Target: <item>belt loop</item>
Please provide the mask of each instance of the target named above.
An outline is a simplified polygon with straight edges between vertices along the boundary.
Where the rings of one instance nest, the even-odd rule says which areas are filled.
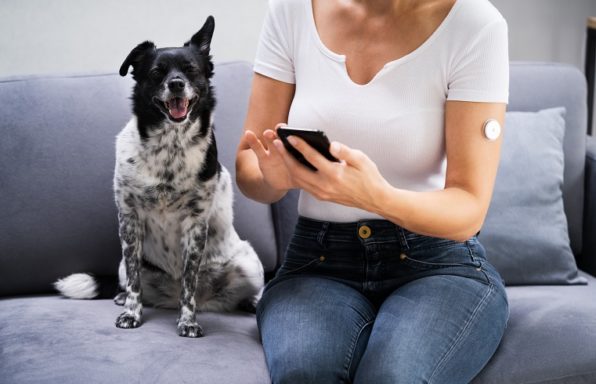
[[[409,246],[407,241],[406,234],[404,228],[401,227],[396,225],[396,229],[397,231],[400,244],[401,248],[404,250],[409,250]]]
[[[330,223],[328,222],[323,222],[322,225],[322,227],[317,236],[317,240],[320,245],[324,247],[325,244],[324,243],[326,235],[327,234]]]

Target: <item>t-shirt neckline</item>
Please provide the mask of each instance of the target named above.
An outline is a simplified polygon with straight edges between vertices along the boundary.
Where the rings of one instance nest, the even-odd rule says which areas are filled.
[[[455,0],[455,1],[448,13],[439,25],[425,41],[412,51],[401,57],[388,61],[367,83],[363,84],[357,83],[349,76],[346,65],[346,55],[337,53],[328,48],[323,42],[318,32],[315,21],[312,0],[307,0],[305,3],[307,10],[306,14],[308,18],[309,28],[317,46],[324,55],[343,66],[343,71],[348,81],[355,86],[364,87],[374,83],[376,79],[382,75],[388,68],[403,64],[413,59],[417,56],[433,43],[447,26],[461,4],[465,0]]]

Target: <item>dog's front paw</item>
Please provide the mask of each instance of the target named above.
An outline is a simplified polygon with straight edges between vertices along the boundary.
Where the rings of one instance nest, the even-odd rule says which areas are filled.
[[[177,332],[179,336],[186,337],[191,337],[195,338],[203,336],[203,331],[201,327],[198,323],[194,322],[179,322],[177,326]]]
[[[136,318],[135,316],[130,314],[131,313],[124,312],[117,318],[116,323],[116,327],[121,328],[136,328],[140,326],[141,324],[140,318]]]

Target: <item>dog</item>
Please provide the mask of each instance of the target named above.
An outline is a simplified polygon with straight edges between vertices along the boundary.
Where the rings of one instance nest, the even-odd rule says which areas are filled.
[[[254,310],[264,283],[263,267],[250,244],[240,239],[233,226],[233,191],[229,172],[219,163],[213,125],[214,91],[210,83],[214,69],[210,53],[210,46],[215,24],[213,16],[209,16],[201,29],[182,47],[157,49],[153,42],[146,41],[136,46],[125,59],[119,72],[121,76],[126,76],[130,67],[135,81],[132,97],[133,117],[117,136],[114,193],[118,212],[119,232],[122,248],[122,258],[118,271],[121,291],[113,300],[125,308],[116,321],[118,328],[135,328],[140,326],[143,304],[168,308],[178,308],[177,333],[185,337],[200,337],[204,332],[196,320],[196,311],[228,311],[238,308]],[[74,274],[56,282],[55,287],[65,296],[73,298],[92,298],[97,290],[94,278],[86,274]]]

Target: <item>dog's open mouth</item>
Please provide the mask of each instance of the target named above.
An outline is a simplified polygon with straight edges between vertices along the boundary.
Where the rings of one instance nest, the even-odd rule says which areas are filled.
[[[162,111],[167,114],[170,119],[175,122],[181,122],[185,120],[189,112],[197,98],[190,99],[181,97],[173,97],[168,100],[164,102],[156,98],[153,99],[155,103],[159,106]]]

